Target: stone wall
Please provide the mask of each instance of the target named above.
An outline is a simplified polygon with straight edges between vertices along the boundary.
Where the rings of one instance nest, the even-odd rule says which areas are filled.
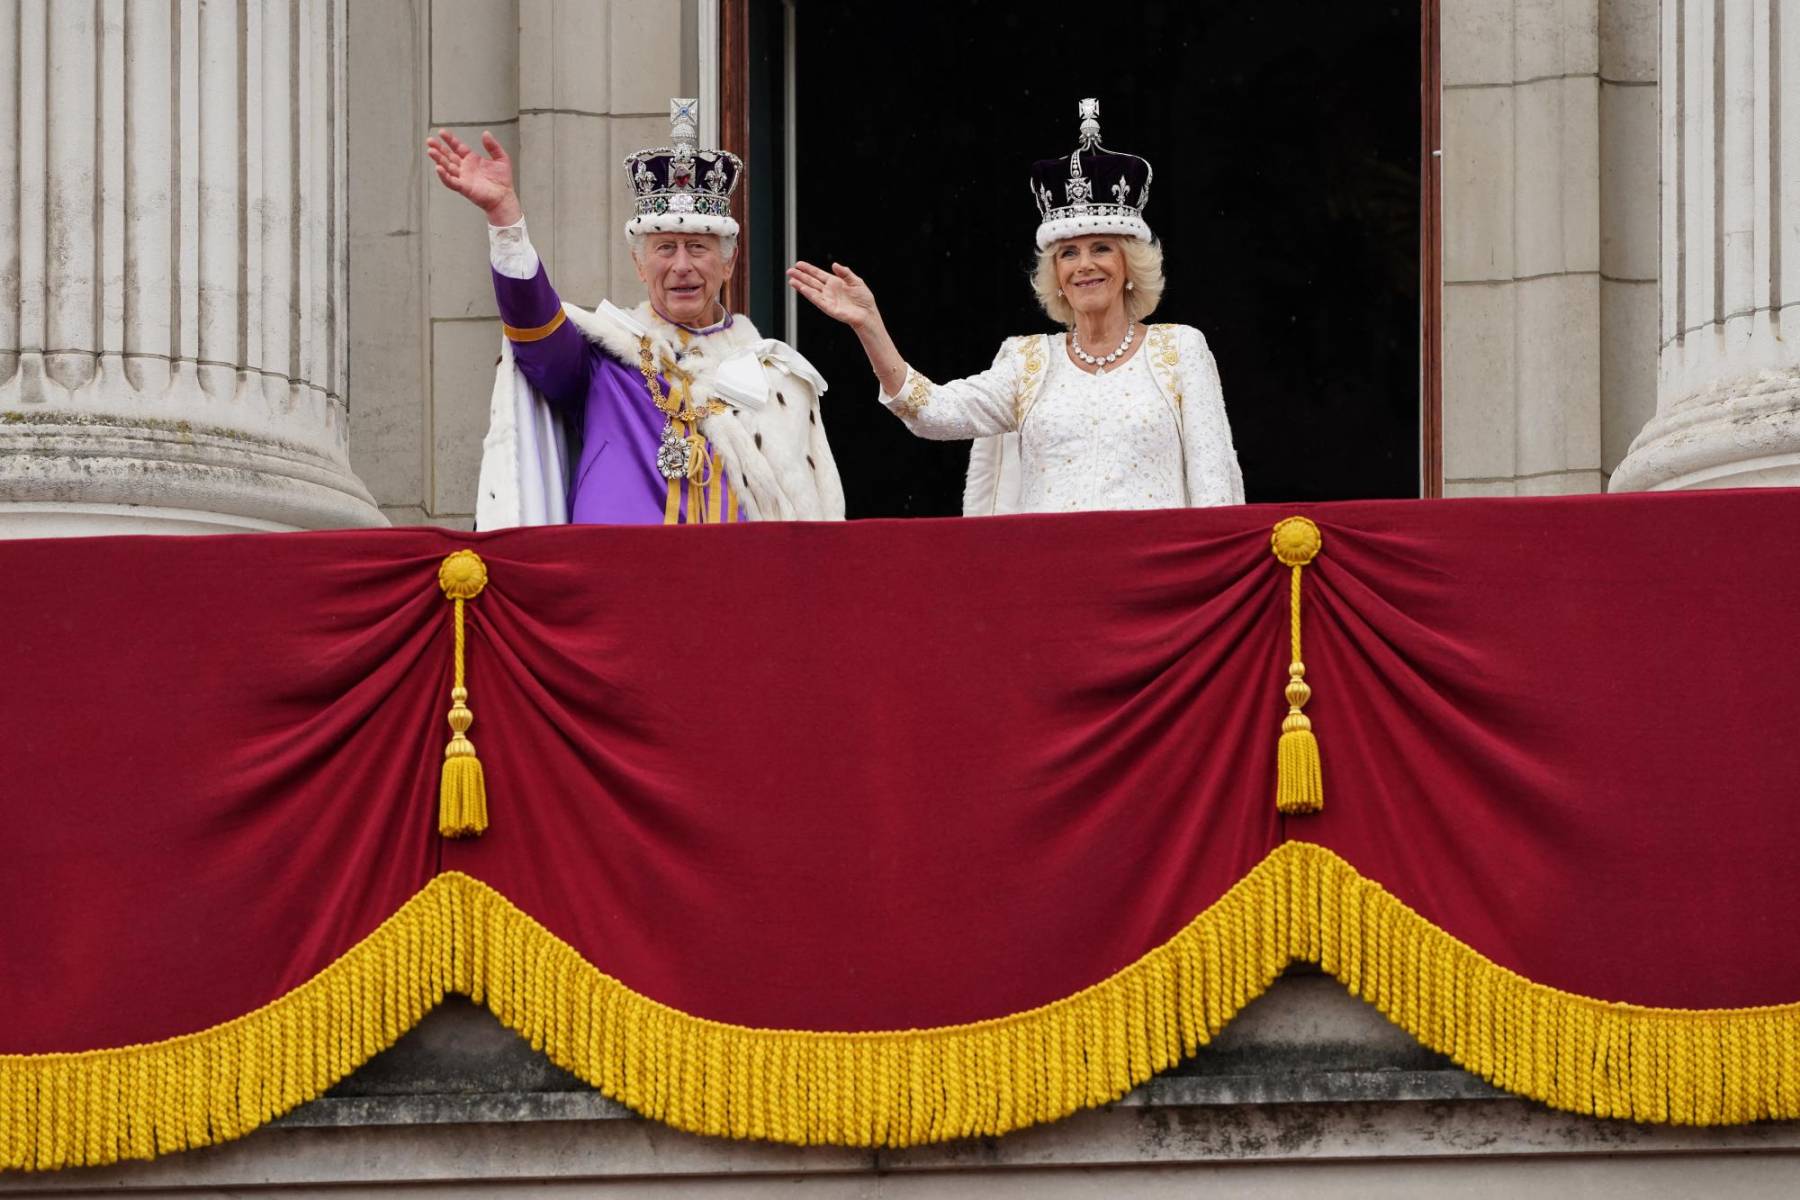
[[[1658,226],[1658,0],[1443,0],[1444,460],[1447,495],[1551,494],[1600,491],[1656,405]]]

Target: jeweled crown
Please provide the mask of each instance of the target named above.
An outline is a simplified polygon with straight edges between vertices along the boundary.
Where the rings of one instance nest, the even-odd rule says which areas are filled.
[[[743,161],[727,151],[697,148],[698,100],[690,97],[670,100],[670,146],[639,150],[623,159],[634,200],[634,214],[626,226],[627,233],[690,231],[731,236],[739,231],[730,213],[731,197],[743,176]]]
[[[1139,156],[1106,150],[1100,142],[1099,100],[1086,97],[1079,102],[1080,138],[1076,151],[1065,157],[1039,161],[1031,168],[1031,189],[1041,217],[1036,240],[1040,250],[1067,238],[1089,234],[1112,233],[1149,241],[1153,235],[1143,216],[1153,175],[1149,162]]]

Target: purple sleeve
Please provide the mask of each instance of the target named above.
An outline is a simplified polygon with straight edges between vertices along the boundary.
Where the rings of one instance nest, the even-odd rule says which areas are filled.
[[[562,312],[561,302],[541,262],[533,278],[522,280],[492,272],[500,317],[509,330],[516,362],[532,385],[566,416],[580,419],[588,388],[593,358],[590,344],[571,323],[564,321],[547,336],[526,340],[511,336],[513,331],[536,331],[555,320]]]

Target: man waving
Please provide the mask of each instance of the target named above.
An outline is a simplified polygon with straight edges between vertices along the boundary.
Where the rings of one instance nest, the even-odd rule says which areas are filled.
[[[671,146],[642,150],[624,159],[636,209],[624,230],[649,299],[628,312],[605,301],[593,312],[562,303],[528,237],[509,158],[495,138],[484,132],[480,152],[444,129],[425,146],[441,182],[483,210],[488,219],[493,280],[505,337],[482,464],[475,522],[480,529],[563,522],[696,524],[755,519],[842,519],[845,502],[817,403],[826,383],[799,353],[778,340],[761,338],[747,317],[727,311],[718,299],[735,257],[739,228],[728,212],[744,168],[735,154],[696,148],[695,100],[671,100]]]

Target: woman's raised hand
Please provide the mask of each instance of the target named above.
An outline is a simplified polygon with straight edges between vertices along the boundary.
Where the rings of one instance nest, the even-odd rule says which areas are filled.
[[[440,129],[438,135],[427,140],[426,152],[433,164],[438,178],[445,187],[462,195],[486,213],[491,224],[511,225],[523,216],[515,193],[512,163],[502,146],[489,132],[484,131],[481,138],[486,154],[476,151],[447,129]]]
[[[834,264],[830,273],[803,261],[797,261],[787,272],[788,285],[828,316],[859,330],[878,319],[878,310],[871,290],[864,281],[846,266]]]
[[[849,326],[856,334],[885,393],[895,395],[908,374],[906,364],[882,322],[871,290],[864,281],[846,266],[834,263],[830,274],[804,261],[798,261],[787,271],[788,285],[828,316]]]

